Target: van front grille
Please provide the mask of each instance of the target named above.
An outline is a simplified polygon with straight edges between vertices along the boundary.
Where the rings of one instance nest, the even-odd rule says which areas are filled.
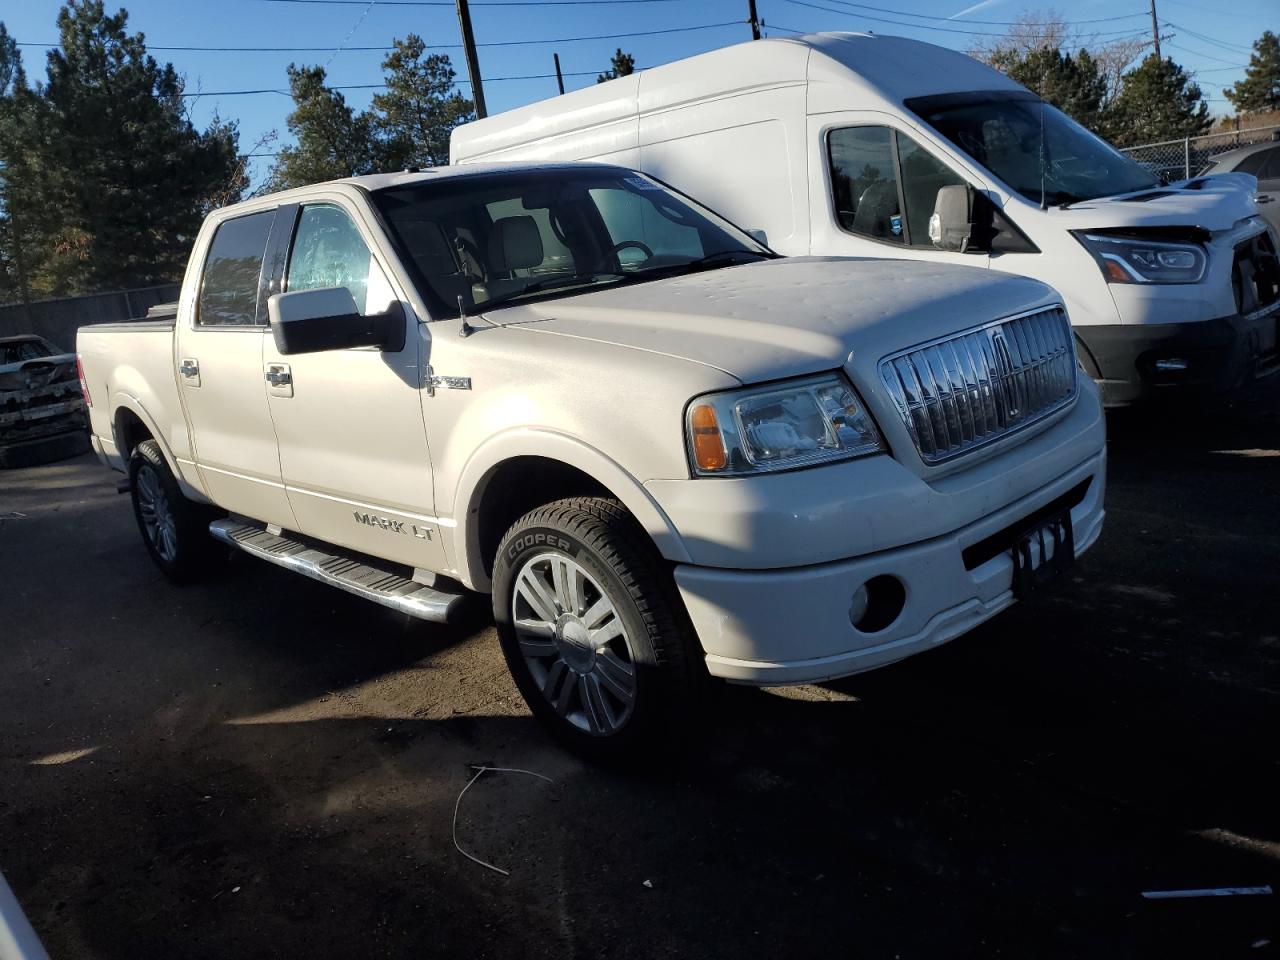
[[[888,357],[880,362],[881,377],[924,462],[933,465],[953,458],[1024,428],[1069,404],[1076,396],[1076,356],[1069,322],[1064,308],[1057,306],[1001,320]]]

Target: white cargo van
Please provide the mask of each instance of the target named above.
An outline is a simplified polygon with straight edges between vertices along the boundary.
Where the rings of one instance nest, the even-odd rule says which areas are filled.
[[[486,160],[606,160],[644,170],[705,202],[747,230],[763,230],[771,247],[782,253],[890,257],[981,265],[1046,281],[1062,293],[1076,330],[1081,360],[1113,407],[1168,388],[1222,392],[1280,369],[1276,338],[1280,285],[1275,239],[1258,212],[1255,178],[1234,173],[1163,186],[1156,177],[1004,75],[958,52],[905,38],[842,33],[742,43],[461,126],[452,133],[452,163]]]

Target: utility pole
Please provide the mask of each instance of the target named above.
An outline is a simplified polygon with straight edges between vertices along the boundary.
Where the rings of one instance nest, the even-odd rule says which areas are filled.
[[[1159,29],[1156,8],[1156,0],[1150,0],[1150,11],[1152,27],[1154,50],[1157,59],[1162,59],[1161,53]]]
[[[560,61],[557,53],[553,53],[556,76],[559,92],[562,96],[565,92],[563,78]]]
[[[760,24],[757,12],[756,4],[756,0],[748,0],[749,14],[749,22],[752,30],[753,40],[761,40]]]
[[[472,88],[472,96],[477,118],[482,119],[487,115],[478,60],[467,0],[456,0],[456,4],[469,76]]]

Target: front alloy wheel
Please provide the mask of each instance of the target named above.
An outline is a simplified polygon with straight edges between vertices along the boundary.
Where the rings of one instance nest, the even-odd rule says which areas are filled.
[[[571,557],[547,551],[528,558],[517,574],[511,616],[524,662],[542,695],[560,717],[580,730],[599,737],[614,734],[629,721],[636,698],[636,672],[624,622],[611,599],[596,580]]]
[[[498,548],[492,576],[495,622],[506,662],[530,710],[555,736],[582,755],[601,761],[629,758],[644,750],[681,748],[688,741],[697,699],[695,688],[706,675],[669,567],[643,529],[617,501],[594,496],[559,500],[531,511],[509,529]]]

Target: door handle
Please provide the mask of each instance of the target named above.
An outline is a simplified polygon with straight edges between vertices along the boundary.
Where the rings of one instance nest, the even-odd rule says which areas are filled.
[[[199,375],[199,363],[194,359],[190,358],[186,358],[182,360],[179,368],[182,375],[187,378],[193,378]]]
[[[1256,203],[1260,204],[1269,203],[1273,202],[1275,198],[1269,195],[1259,195],[1255,197]]]
[[[275,387],[287,386],[292,384],[291,372],[288,368],[272,367],[266,372],[265,377],[266,381]]]

